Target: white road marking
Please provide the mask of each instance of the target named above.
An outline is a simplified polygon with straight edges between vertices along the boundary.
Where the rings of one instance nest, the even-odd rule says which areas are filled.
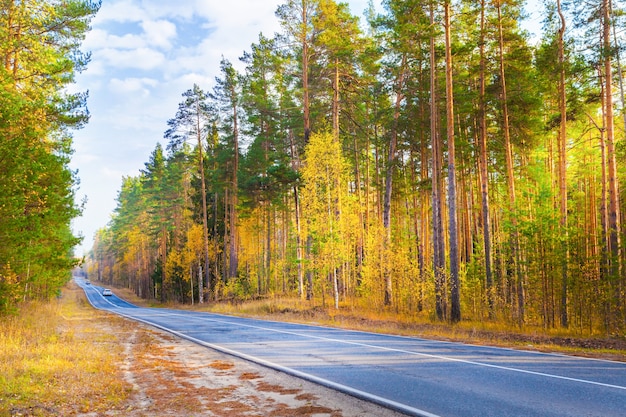
[[[625,386],[604,383],[523,369],[485,363],[464,359],[375,345],[367,343],[347,341],[333,338],[300,333],[293,331],[283,330],[248,324],[238,323],[227,320],[222,320],[207,316],[200,317],[196,314],[186,315],[176,312],[152,309],[134,308],[132,312],[137,313],[149,311],[151,316],[172,317],[182,317],[256,329],[263,331],[295,335],[300,337],[356,346],[431,358],[453,362],[465,363],[465,364],[545,377],[621,390],[626,390]],[[434,414],[365,392],[292,369],[218,345],[203,341],[183,332],[179,332],[137,316],[124,313],[125,307],[108,310],[131,319],[136,320],[161,329],[196,343],[207,347],[297,376],[372,402],[416,416],[423,417],[441,417]],[[329,327],[319,326],[310,326],[335,331],[342,330]],[[213,313],[208,313],[214,316],[230,317]],[[353,332],[367,334],[371,333],[351,330]],[[515,349],[501,349],[515,352]],[[434,341],[432,343],[451,343]],[[407,337],[397,336],[401,338],[412,339]],[[586,358],[575,358],[582,361]],[[566,355],[556,355],[568,358]],[[274,322],[281,325],[283,322]]]
[[[463,363],[471,365],[497,369],[514,372],[556,379],[617,389],[622,390],[626,390],[626,386],[615,385],[606,383],[558,375],[504,366],[445,356],[388,347],[359,342],[355,342],[301,333],[296,332],[246,324],[206,317],[193,317],[193,318],[225,324],[240,326],[259,330],[292,335],[306,338],[350,345],[406,354],[425,357],[453,362]],[[189,318],[189,316],[176,313],[159,313],[160,316],[184,317]]]
[[[115,313],[134,320],[156,327],[187,340],[209,348],[277,370],[348,394],[374,403],[389,408],[419,417],[443,417],[438,415],[381,397],[341,384],[274,363],[266,360],[198,339],[183,332],[179,332],[145,319],[114,310]],[[165,314],[159,313],[158,316],[172,316],[189,318],[187,316],[174,313],[169,313]],[[209,320],[231,324],[230,322],[209,319]],[[243,327],[250,327],[255,328],[255,326],[241,325]]]

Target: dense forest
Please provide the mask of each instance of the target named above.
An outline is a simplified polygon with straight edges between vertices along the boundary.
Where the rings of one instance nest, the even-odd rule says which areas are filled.
[[[80,203],[75,202],[76,175],[68,167],[72,151],[72,130],[81,127],[88,119],[85,93],[71,94],[65,88],[74,81],[75,73],[83,69],[90,57],[80,52],[80,44],[89,28],[89,22],[100,7],[100,3],[87,0],[0,0],[0,314],[14,310],[18,303],[35,298],[46,299],[57,294],[60,289],[70,278],[70,270],[77,263],[73,255],[73,249],[81,240],[72,234],[71,220],[81,213]]]
[[[373,309],[405,312],[443,321],[482,320],[611,334],[626,329],[626,261],[620,213],[626,210],[625,196],[619,185],[626,177],[621,49],[624,26],[619,2],[546,0],[541,39],[532,39],[523,29],[523,0],[385,0],[379,12],[371,5],[362,22],[344,4],[331,0],[287,0],[275,11],[282,30],[271,38],[261,34],[236,64],[222,59],[214,86],[191,86],[182,96],[178,110],[164,125],[164,132],[139,175],[124,178],[111,222],[97,233],[88,261],[89,276],[134,289],[139,296],[166,302],[201,303],[215,300],[275,296],[296,296],[322,306],[366,305]]]

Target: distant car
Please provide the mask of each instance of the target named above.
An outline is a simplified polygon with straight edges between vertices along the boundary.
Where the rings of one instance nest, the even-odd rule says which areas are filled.
[[[104,289],[102,293],[103,296],[109,296],[113,295],[112,291],[109,289]]]
[[[85,283],[86,285],[90,285],[91,284],[89,280],[86,280]]]

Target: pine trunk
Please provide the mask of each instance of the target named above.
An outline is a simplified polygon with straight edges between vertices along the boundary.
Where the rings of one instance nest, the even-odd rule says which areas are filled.
[[[432,184],[433,248],[433,267],[435,283],[435,304],[437,318],[442,321],[446,316],[446,303],[444,294],[445,288],[445,264],[444,245],[442,217],[442,190],[440,177],[442,164],[441,157],[441,146],[439,140],[437,120],[438,116],[436,94],[436,79],[435,38],[431,35],[430,44],[430,90],[431,120],[432,171],[431,178]],[[431,25],[435,25],[434,12],[434,6],[431,2],[430,9],[430,19]]]
[[[481,203],[484,255],[485,279],[488,308],[490,318],[494,318],[494,305],[495,291],[493,281],[491,243],[491,227],[489,201],[489,181],[488,166],[487,133],[486,98],[486,68],[485,45],[485,0],[481,0],[481,7],[480,51],[479,98],[479,125],[480,123],[478,142],[479,140],[479,165],[481,196]]]
[[[239,260],[238,255],[238,241],[239,241],[237,225],[238,191],[239,152],[239,140],[238,117],[237,105],[233,104],[232,112],[233,118],[233,137],[234,157],[232,179],[232,189],[230,207],[230,216],[229,220],[230,228],[230,243],[229,250],[230,254],[229,261],[228,279],[233,278],[237,276]],[[231,97],[236,98],[236,92],[231,90]]]
[[[603,24],[604,76],[605,91],[604,96],[607,168],[608,192],[608,234],[609,256],[609,277],[614,284],[612,289],[614,296],[618,315],[622,313],[623,303],[621,294],[622,290],[623,280],[620,276],[621,272],[621,254],[621,235],[619,197],[619,189],[616,162],[616,153],[614,129],[612,59],[610,52],[612,47],[610,39],[611,20],[612,14],[610,0],[603,0],[602,5]]]
[[[386,171],[383,207],[383,225],[386,232],[384,249],[390,251],[391,239],[391,203],[393,184],[394,167],[396,162],[397,152],[398,122],[401,112],[401,103],[403,99],[402,90],[404,83],[404,77],[406,62],[406,55],[403,55],[400,71],[396,84],[396,97],[393,122],[390,145],[389,145]],[[384,304],[388,306],[392,304],[392,282],[391,278],[390,265],[385,264],[384,269],[385,292],[384,293]]]
[[[303,30],[301,34],[302,60],[302,77],[303,99],[303,111],[304,133],[304,145],[308,144],[310,136],[310,113],[309,80],[309,48],[307,36],[308,17],[307,10],[307,2],[310,0],[301,0],[302,8],[302,26]]]
[[[559,166],[558,168],[560,204],[560,224],[562,232],[565,235],[563,240],[564,244],[563,250],[564,254],[561,259],[561,325],[566,328],[568,325],[568,275],[569,253],[568,225],[567,206],[567,154],[566,150],[567,140],[567,123],[566,100],[565,69],[564,38],[566,26],[566,21],[561,9],[561,1],[557,0],[557,8],[561,23],[558,34],[559,87],[559,110],[561,117],[558,139]]]
[[[203,230],[203,244],[204,266],[204,270],[206,275],[204,279],[208,286],[210,283],[209,250],[208,225],[207,203],[206,192],[206,187],[203,150],[202,144],[200,120],[199,115],[196,120],[196,129],[198,152],[198,159],[201,181],[202,212]],[[198,294],[198,299],[199,303],[204,303],[204,288],[203,281],[200,274]],[[196,101],[196,114],[200,115],[199,104]]]
[[[453,322],[461,321],[460,297],[458,239],[457,220],[456,173],[455,147],[454,103],[453,94],[453,85],[450,20],[450,2],[447,0],[444,6],[445,32],[446,78],[446,107],[447,129],[448,151],[448,199],[449,221],[449,251],[450,261],[451,313],[450,320]]]
[[[611,18],[610,4],[609,0],[603,0],[602,6],[603,14],[604,68],[604,83],[605,87],[604,100],[604,107],[606,140],[608,187],[608,238],[610,258],[610,276],[617,277],[620,271],[619,262],[620,231],[618,183],[616,164],[616,154],[614,132],[614,123],[612,77],[612,60],[609,52],[611,48],[610,36]]]
[[[523,273],[521,268],[519,235],[517,221],[515,213],[516,209],[515,179],[514,174],[514,165],[512,145],[510,135],[507,92],[504,62],[504,41],[501,11],[501,6],[498,2],[496,6],[498,21],[500,73],[502,98],[503,128],[505,147],[507,181],[509,200],[509,212],[512,230],[510,234],[511,244],[511,262],[513,266],[515,276],[517,297],[517,318],[519,326],[523,325],[525,318],[525,293]]]

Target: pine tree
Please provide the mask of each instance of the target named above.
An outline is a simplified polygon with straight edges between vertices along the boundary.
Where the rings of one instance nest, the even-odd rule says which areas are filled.
[[[446,0],[444,4],[445,53],[446,67],[446,118],[448,153],[448,201],[450,261],[451,311],[450,320],[457,323],[461,319],[460,298],[459,265],[457,219],[456,175],[455,130],[453,80],[451,28],[451,10],[450,1]]]
[[[88,30],[89,22],[101,4],[80,0],[70,0],[65,2],[3,0],[0,16],[0,109],[0,238],[0,312],[13,309],[19,301],[37,297],[46,298],[54,296],[70,275],[69,271],[76,263],[71,250],[81,240],[73,236],[70,225],[71,220],[80,214],[80,208],[74,201],[74,189],[78,181],[68,166],[72,143],[70,129],[79,128],[89,119],[86,109],[86,93],[68,94],[65,89],[73,80],[74,74],[86,65],[88,57],[79,52],[80,43]]]
[[[222,117],[221,129],[224,134],[223,140],[225,141],[223,150],[226,152],[228,177],[226,189],[229,195],[227,213],[228,235],[228,264],[226,281],[237,276],[238,269],[239,243],[237,216],[239,201],[239,183],[238,179],[240,154],[239,143],[239,130],[240,118],[239,114],[241,105],[240,76],[228,60],[222,59],[220,66],[222,77],[216,78],[216,85],[210,95]]]
[[[209,240],[207,198],[207,188],[205,170],[204,141],[208,134],[208,127],[213,119],[210,108],[207,102],[208,96],[200,87],[194,84],[193,88],[183,93],[184,100],[180,104],[175,118],[168,121],[169,128],[163,136],[170,141],[168,148],[174,151],[182,147],[184,142],[188,140],[195,140],[196,144],[198,171],[200,175],[201,207],[201,215],[203,224],[204,252],[204,280],[209,286],[209,291],[215,288],[215,282],[211,282],[209,259]],[[198,283],[199,299],[200,304],[204,302],[204,288],[203,279],[199,279]]]

